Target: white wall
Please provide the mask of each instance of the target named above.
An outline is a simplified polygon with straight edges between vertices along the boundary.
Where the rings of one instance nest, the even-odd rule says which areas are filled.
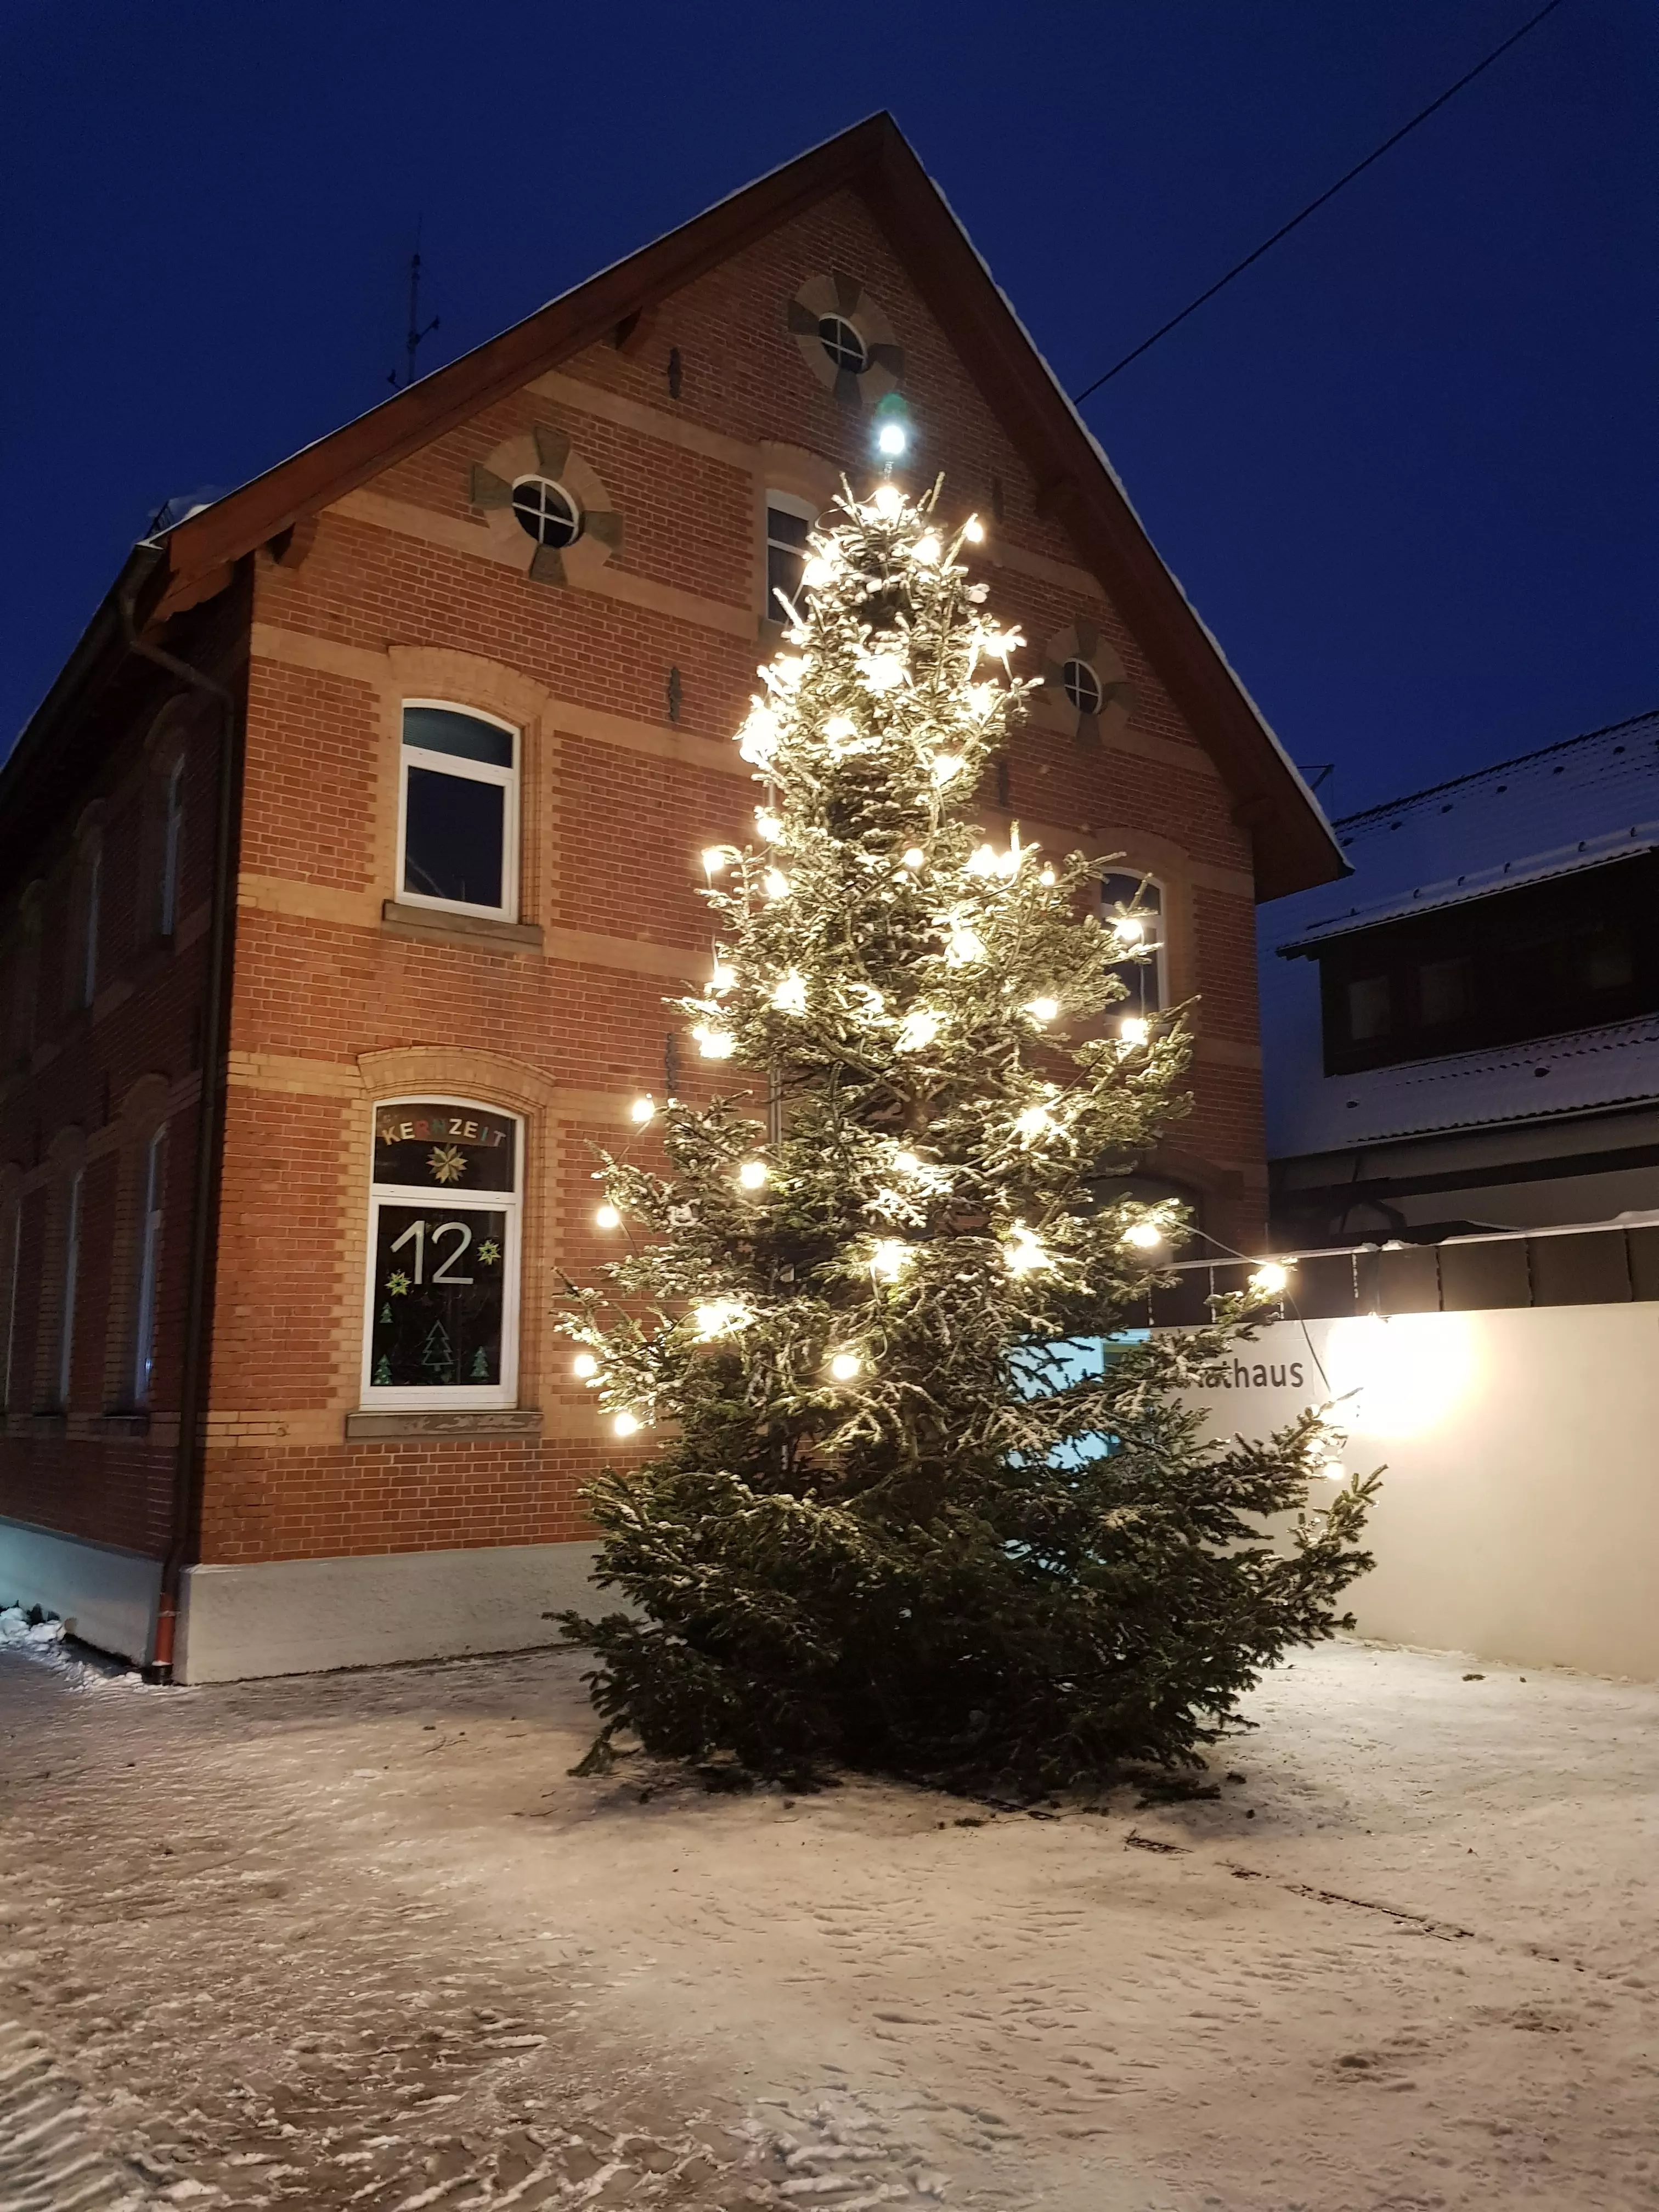
[[[149,1657],[160,1584],[160,1563],[137,1554],[63,1535],[26,1524],[0,1519],[0,1605],[40,1606],[49,1614],[63,1619],[71,1632],[98,1649],[143,1663]]]
[[[1659,1680],[1659,1304],[1543,1308],[1269,1324],[1229,1363],[1231,1387],[1207,1389],[1202,1400],[1217,1430],[1261,1436],[1305,1406],[1334,1396],[1350,1440],[1340,1455],[1351,1470],[1387,1466],[1366,1540],[1378,1564],[1348,1595],[1361,1633],[1381,1639],[1468,1651],[1483,1657]]]

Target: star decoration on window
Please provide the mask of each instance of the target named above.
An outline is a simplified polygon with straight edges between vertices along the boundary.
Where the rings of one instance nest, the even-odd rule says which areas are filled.
[[[465,1157],[459,1148],[449,1146],[435,1147],[428,1155],[428,1164],[434,1179],[441,1184],[447,1185],[458,1182],[465,1172],[467,1164]]]
[[[501,1255],[501,1247],[494,1239],[486,1239],[480,1243],[477,1249],[477,1256],[479,1263],[492,1267],[499,1261]]]
[[[407,1274],[401,1271],[395,1271],[386,1279],[386,1288],[390,1295],[399,1296],[406,1294],[410,1287],[410,1279]]]

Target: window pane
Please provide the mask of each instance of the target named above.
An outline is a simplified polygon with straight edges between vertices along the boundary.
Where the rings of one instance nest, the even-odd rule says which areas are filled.
[[[498,785],[448,775],[410,764],[407,771],[404,889],[423,896],[490,908],[502,904],[505,789]]]
[[[1102,878],[1103,906],[1109,911],[1138,909],[1154,915],[1161,913],[1161,888],[1157,883],[1130,873],[1109,872]]]
[[[805,548],[811,526],[805,517],[781,508],[773,507],[768,510],[768,539],[791,548]]]
[[[1357,1042],[1388,1036],[1391,1026],[1390,981],[1386,975],[1351,981],[1346,988],[1350,1036]]]
[[[376,1184],[404,1185],[431,1191],[511,1190],[515,1187],[515,1125],[503,1117],[474,1109],[422,1102],[386,1106],[377,1109],[373,1174]]]
[[[507,1215],[495,1211],[422,1209],[385,1204],[378,1213],[370,1367],[370,1389],[476,1389],[500,1383],[507,1255]]]
[[[512,732],[455,710],[433,707],[409,706],[404,709],[403,741],[404,744],[507,768],[514,764],[514,737]]]
[[[1423,963],[1419,974],[1422,1022],[1435,1026],[1460,1019],[1474,1012],[1474,962],[1467,956]]]
[[[777,595],[781,589],[793,601],[797,603],[805,556],[784,547],[769,545],[768,550],[768,592],[766,614],[770,620],[788,620],[786,611]]]

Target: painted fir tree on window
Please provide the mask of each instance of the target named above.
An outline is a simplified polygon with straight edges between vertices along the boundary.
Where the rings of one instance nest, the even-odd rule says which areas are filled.
[[[704,854],[720,937],[706,993],[681,1005],[701,1054],[748,1078],[720,1103],[661,1112],[665,1173],[604,1156],[601,1222],[629,1239],[604,1290],[570,1286],[578,1370],[599,1392],[618,1435],[655,1435],[645,1465],[602,1478],[589,1497],[604,1538],[599,1571],[641,1610],[562,1625],[598,1652],[599,1761],[626,1729],[653,1752],[693,1757],[724,1747],[761,1771],[798,1771],[827,1757],[902,1771],[1061,1782],[1092,1776],[1125,1753],[1178,1759],[1217,1734],[1261,1666],[1334,1626],[1338,1594],[1368,1562],[1356,1549],[1368,1485],[1310,1515],[1307,1480],[1329,1440],[1311,1413],[1265,1444],[1207,1444],[1182,1389],[1267,1297],[1267,1285],[1180,1339],[1107,1342],[1137,1309],[1181,1227],[1176,1210],[1109,1194],[1180,1111],[1188,1037],[1179,1016],[1122,1018],[1121,966],[1136,939],[1099,917],[1099,863],[986,836],[975,796],[1031,688],[1007,674],[1020,639],[993,620],[962,559],[978,527],[946,537],[935,495],[913,505],[890,483],[811,538],[793,622],[738,737],[764,793],[751,846]],[[1290,1546],[1266,1543],[1263,1516],[1299,1512]]]

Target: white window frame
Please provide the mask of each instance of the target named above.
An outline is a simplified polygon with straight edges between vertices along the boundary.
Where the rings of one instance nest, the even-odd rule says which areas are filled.
[[[787,619],[772,598],[769,556],[775,543],[780,550],[799,555],[803,561],[811,557],[804,549],[785,545],[784,541],[774,541],[770,528],[770,514],[775,509],[805,521],[810,527],[815,527],[823,509],[799,495],[769,489],[765,494],[763,550],[763,587],[765,602],[764,618],[782,624]]]
[[[181,753],[172,764],[166,781],[164,836],[158,919],[159,933],[164,937],[173,937],[176,929],[184,816],[184,788],[185,757]]]
[[[523,738],[520,726],[461,701],[410,697],[400,702],[398,721],[398,798],[395,896],[398,902],[435,910],[515,922],[519,918],[520,789]],[[405,886],[408,772],[410,766],[503,788],[502,901],[495,906],[445,899],[410,889]],[[508,769],[410,745],[404,740],[404,714],[407,709],[428,708],[461,715],[504,731],[512,740],[513,763]]]
[[[69,1406],[72,1371],[80,1252],[82,1200],[83,1171],[77,1170],[69,1182],[65,1217],[56,1403],[60,1411]]]
[[[359,1407],[365,1411],[501,1409],[517,1406],[520,1335],[522,1202],[526,1169],[526,1129],[523,1116],[486,1101],[425,1091],[375,1102],[371,1116],[368,1204]],[[408,1207],[436,1199],[454,1210],[505,1213],[501,1379],[495,1385],[374,1386],[371,1380],[380,1213],[384,1205]],[[380,1184],[373,1180],[374,1131],[381,1112],[420,1104],[438,1105],[511,1123],[514,1130],[514,1187],[511,1191],[425,1192],[419,1186]]]
[[[1158,900],[1157,936],[1151,960],[1157,987],[1158,1012],[1166,1012],[1170,1003],[1168,969],[1168,934],[1170,918],[1170,889],[1168,882],[1150,871],[1115,867],[1106,871],[1101,880],[1101,920],[1106,924],[1109,912],[1105,901],[1105,876],[1133,877],[1137,883],[1156,893]],[[1122,1002],[1115,1002],[1108,1011],[1109,1019],[1133,1012],[1133,1009]],[[1133,901],[1119,901],[1118,904],[1133,904]]]
[[[140,1243],[131,1382],[133,1404],[142,1408],[149,1403],[152,1385],[162,1219],[162,1173],[167,1125],[163,1123],[154,1131],[146,1147],[143,1210],[140,1219]]]

